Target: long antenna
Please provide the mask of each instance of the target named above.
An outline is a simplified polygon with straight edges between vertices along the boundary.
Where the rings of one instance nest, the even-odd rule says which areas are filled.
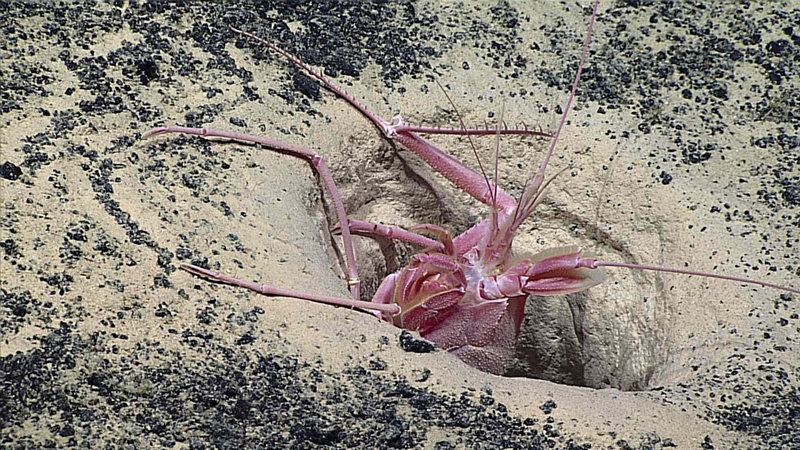
[[[496,126],[496,136],[494,162],[494,177],[495,183],[493,195],[493,198],[496,198],[499,181],[499,152],[501,137],[500,131],[501,129],[501,124],[505,124],[504,118],[505,110],[505,102],[503,102],[501,108],[500,120]],[[495,207],[492,212],[494,221],[497,222],[497,208]]]
[[[545,171],[554,150],[557,142],[565,122],[576,93],[578,85],[585,61],[588,51],[590,39],[595,21],[599,4],[599,0],[595,0],[595,3],[592,15],[581,58],[570,96],[561,118],[560,122],[554,135],[549,149],[543,161],[539,174],[543,178]]]
[[[790,292],[800,294],[800,289],[783,286],[777,284],[759,280],[755,280],[739,277],[715,274],[682,269],[668,268],[653,266],[603,261],[595,261],[593,268],[600,267],[616,267],[651,271],[672,273],[705,277],[762,286]]]
[[[538,191],[540,189],[545,177],[545,172],[556,146],[559,137],[565,123],[572,104],[574,100],[579,82],[588,52],[593,26],[595,22],[599,5],[599,0],[595,0],[594,6],[579,65],[569,98],[560,120],[559,124],[553,136],[551,144],[539,170],[533,178],[532,187]],[[523,207],[522,200],[526,198],[527,189],[520,198],[514,220],[517,221],[517,211],[523,220],[531,214],[536,203],[538,193],[534,191],[531,202],[526,201]]]

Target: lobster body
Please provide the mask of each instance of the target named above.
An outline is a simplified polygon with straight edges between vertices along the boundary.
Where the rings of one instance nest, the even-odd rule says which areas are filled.
[[[455,238],[442,228],[432,225],[422,225],[406,230],[349,219],[330,172],[321,155],[309,149],[267,138],[213,129],[166,126],[152,129],[143,134],[145,138],[168,133],[180,133],[250,142],[308,160],[329,192],[339,223],[333,230],[342,234],[348,282],[353,299],[312,294],[280,288],[270,284],[245,281],[192,264],[183,264],[182,269],[199,276],[239,286],[268,295],[285,296],[373,311],[378,317],[399,327],[415,331],[473,367],[496,374],[503,373],[514,353],[527,299],[532,295],[556,295],[582,291],[602,282],[602,267],[617,267],[694,275],[765,286],[796,293],[800,290],[763,281],[677,269],[597,260],[583,256],[577,246],[551,249],[528,258],[512,258],[512,244],[515,233],[540,203],[551,179],[545,180],[545,172],[575,96],[598,7],[596,0],[577,73],[559,124],[553,134],[525,128],[469,129],[462,122],[460,130],[407,125],[399,116],[387,122],[320,72],[274,44],[249,33],[233,29],[237,33],[261,43],[290,60],[323,83],[367,117],[386,137],[415,153],[431,167],[465,192],[490,207],[490,216]],[[533,135],[551,138],[551,143],[539,170],[529,181],[519,198],[515,199],[491,181],[482,167],[475,171],[420,137],[418,133],[451,134],[467,136],[490,135],[501,135]],[[386,277],[370,302],[361,301],[351,234],[397,239],[421,245],[426,248],[411,258],[407,267]],[[436,240],[426,237],[416,231],[434,234]]]

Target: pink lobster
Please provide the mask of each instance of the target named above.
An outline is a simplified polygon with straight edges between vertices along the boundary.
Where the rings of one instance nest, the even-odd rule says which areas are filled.
[[[174,132],[251,142],[310,160],[330,194],[339,223],[334,229],[342,234],[349,284],[353,299],[314,295],[241,280],[191,264],[182,265],[183,269],[202,277],[243,287],[268,295],[292,297],[373,311],[378,317],[404,329],[414,330],[472,366],[487,372],[502,374],[513,355],[528,296],[565,294],[585,290],[603,281],[601,267],[618,267],[695,275],[760,285],[796,293],[800,290],[761,281],[685,270],[602,261],[582,256],[580,248],[569,247],[550,249],[528,259],[514,260],[511,249],[515,232],[541,201],[551,179],[545,181],[545,172],[572,104],[586,56],[598,6],[596,0],[581,59],[570,96],[556,131],[552,134],[524,129],[467,129],[462,122],[460,129],[443,129],[407,125],[397,116],[390,122],[381,118],[318,71],[270,42],[238,29],[233,31],[262,43],[297,64],[355,107],[375,124],[387,138],[395,141],[417,154],[433,168],[470,195],[491,207],[491,216],[453,239],[447,230],[433,225],[421,225],[407,230],[349,219],[329,171],[322,157],[308,149],[265,138],[205,128],[200,129],[171,126],[156,128],[145,132],[143,138]],[[539,170],[526,187],[518,201],[489,180],[481,165],[481,173],[474,171],[422,138],[417,133],[457,134],[466,136],[520,134],[552,137],[551,144]],[[370,302],[360,301],[359,285],[351,234],[386,237],[422,245],[426,249],[413,256],[406,268],[385,278]],[[434,235],[435,240],[416,232]]]

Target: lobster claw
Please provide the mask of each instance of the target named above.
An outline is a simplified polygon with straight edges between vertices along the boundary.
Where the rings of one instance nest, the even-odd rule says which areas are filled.
[[[427,329],[436,325],[446,318],[463,297],[467,286],[467,280],[460,265],[454,261],[447,255],[440,253],[423,253],[414,256],[407,268],[400,272],[395,284],[394,302],[401,308],[400,319],[402,328],[423,332]]]
[[[522,286],[522,291],[529,294],[540,295],[555,295],[579,292],[600,284],[603,280],[603,270],[595,265],[596,259],[582,257],[580,248],[576,246],[549,249],[536,255],[529,261],[525,261],[511,268],[506,274],[515,273],[527,279]]]

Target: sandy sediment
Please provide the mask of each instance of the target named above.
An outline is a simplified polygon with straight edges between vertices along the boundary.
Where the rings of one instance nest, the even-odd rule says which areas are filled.
[[[189,261],[239,277],[321,294],[348,296],[338,240],[326,230],[335,222],[329,199],[306,161],[256,147],[174,135],[141,140],[142,132],[159,125],[206,126],[272,137],[323,153],[351,217],[405,227],[431,222],[461,233],[487,214],[487,208],[459,191],[407,150],[392,145],[358,112],[279,57],[227,30],[230,24],[270,38],[325,72],[384,118],[400,113],[410,122],[453,127],[458,120],[433,79],[440,80],[468,124],[490,123],[502,116],[508,123],[551,130],[566,102],[589,21],[589,4],[551,2],[314,2],[308,5],[156,2],[47,4],[0,3],[0,201],[4,210],[0,224],[0,440],[9,448],[61,446],[265,448],[331,446],[423,448],[706,448],[798,446],[799,325],[797,295],[699,278],[608,269],[605,283],[582,294],[530,300],[515,360],[506,378],[480,373],[441,351],[417,353],[402,350],[397,329],[361,312],[284,298],[270,298],[199,279],[177,268]],[[604,259],[752,277],[797,287],[800,210],[798,118],[800,10],[788,4],[627,2],[602,3],[577,103],[570,116],[548,173],[566,169],[516,239],[518,253],[575,244]],[[546,139],[503,138],[499,161],[500,184],[515,196],[540,163]],[[357,238],[356,248],[366,299],[385,275],[402,267],[416,248]],[[473,168],[477,165],[467,139],[437,136],[431,140]],[[493,138],[475,140],[483,162],[492,165]]]

